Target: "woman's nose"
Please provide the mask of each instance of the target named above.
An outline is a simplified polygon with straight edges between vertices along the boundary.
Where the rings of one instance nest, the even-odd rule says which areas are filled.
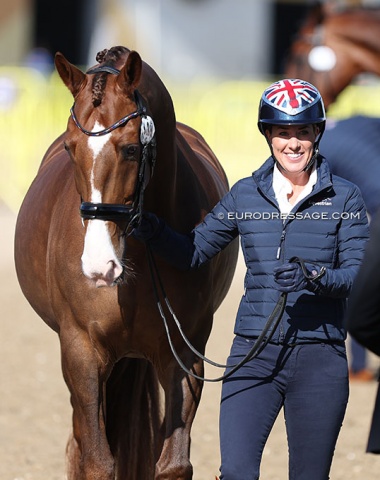
[[[288,143],[290,148],[294,150],[298,149],[300,147],[300,143],[297,137],[295,136],[293,136],[289,138],[289,142]]]

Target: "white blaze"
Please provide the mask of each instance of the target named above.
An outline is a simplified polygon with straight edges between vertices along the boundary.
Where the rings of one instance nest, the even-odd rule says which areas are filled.
[[[101,220],[89,220],[87,223],[87,229],[84,242],[84,248],[82,256],[82,268],[83,272],[87,277],[96,281],[96,286],[110,286],[116,278],[120,276],[122,272],[122,267],[116,255],[107,226],[108,222]],[[88,145],[93,154],[93,162],[90,181],[91,187],[91,202],[96,203],[101,203],[102,199],[101,192],[95,188],[94,181],[94,176],[97,158],[111,137],[111,133],[97,137],[89,137],[88,141]],[[92,131],[98,131],[105,128],[96,121]]]

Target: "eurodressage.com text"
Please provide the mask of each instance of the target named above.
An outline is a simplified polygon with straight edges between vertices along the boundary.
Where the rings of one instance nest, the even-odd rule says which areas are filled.
[[[337,220],[341,219],[344,220],[361,219],[361,212],[294,212],[287,213],[273,212],[227,212],[227,214],[220,212],[217,217],[223,220],[226,216],[228,220],[295,220]]]

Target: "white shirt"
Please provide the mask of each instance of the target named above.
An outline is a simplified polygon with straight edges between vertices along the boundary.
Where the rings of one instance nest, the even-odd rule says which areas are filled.
[[[293,192],[292,186],[288,179],[284,176],[275,164],[274,168],[273,177],[273,182],[272,184],[275,195],[278,202],[281,213],[286,214],[290,213],[293,208],[303,199],[310,194],[313,188],[317,181],[317,174],[316,165],[314,165],[308,181],[303,190],[301,191],[294,204],[291,204],[288,199],[288,195],[289,195]]]

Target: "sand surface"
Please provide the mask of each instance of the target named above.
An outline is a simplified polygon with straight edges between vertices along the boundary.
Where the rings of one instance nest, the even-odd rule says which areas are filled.
[[[65,445],[70,430],[71,414],[68,391],[61,376],[58,337],[36,315],[24,298],[19,288],[14,269],[13,256],[13,242],[15,215],[0,205],[0,264],[1,272],[0,307],[1,311],[0,320],[1,353],[0,372],[1,391],[0,398],[0,480],[65,480]],[[378,480],[380,473],[380,456],[365,454],[365,447],[377,386],[375,382],[365,383],[352,383],[349,406],[337,447],[331,475],[331,480]],[[192,431],[192,452],[191,457],[194,468],[194,480],[213,480],[218,471],[219,463],[218,432],[218,417],[220,384],[207,383]],[[243,266],[240,261],[233,285],[224,303],[217,313],[213,330],[208,344],[207,356],[223,364],[228,353],[232,335],[232,326],[242,290]],[[261,479],[266,480],[287,480],[287,447],[282,415],[275,425],[264,453]],[[207,376],[219,376],[220,372],[207,368]],[[371,357],[371,363],[376,369],[380,363],[379,359]]]

